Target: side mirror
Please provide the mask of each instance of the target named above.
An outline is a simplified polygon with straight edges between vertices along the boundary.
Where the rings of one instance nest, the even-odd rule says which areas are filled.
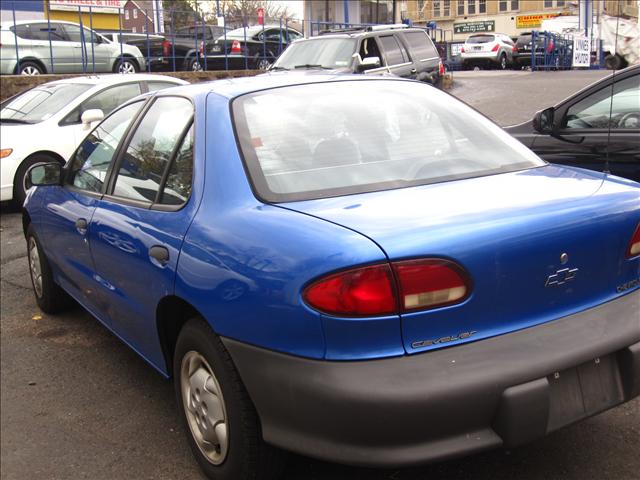
[[[104,117],[104,112],[100,109],[90,109],[83,112],[81,116],[81,121],[83,125],[83,130],[90,130],[94,122],[100,122]]]
[[[554,109],[555,108],[551,107],[544,110],[537,112],[534,117],[533,122],[533,126],[536,131],[543,134],[549,134],[553,133],[554,127]]]
[[[53,162],[49,163],[38,163],[29,168],[25,177],[25,190],[33,186],[61,185],[62,179],[62,166],[57,162]]]
[[[378,68],[381,66],[381,62],[379,57],[367,57],[362,60],[358,66],[358,71],[362,72],[368,70]]]

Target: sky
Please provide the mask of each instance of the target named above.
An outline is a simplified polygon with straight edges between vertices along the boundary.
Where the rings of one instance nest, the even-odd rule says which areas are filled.
[[[297,17],[297,19],[302,20],[303,16],[303,0],[268,0],[270,1],[288,7],[289,11]],[[206,11],[215,11],[215,0],[198,0],[199,4],[199,7]]]

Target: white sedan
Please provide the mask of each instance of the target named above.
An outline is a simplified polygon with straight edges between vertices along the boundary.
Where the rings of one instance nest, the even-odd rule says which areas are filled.
[[[57,161],[64,164],[87,134],[88,130],[83,126],[82,114],[90,110],[100,110],[105,116],[118,106],[129,99],[143,93],[188,83],[182,80],[167,76],[138,74],[134,75],[113,75],[77,77],[42,84],[7,100],[0,105],[0,201],[12,200],[22,205],[25,195],[23,180],[27,169],[35,163]]]

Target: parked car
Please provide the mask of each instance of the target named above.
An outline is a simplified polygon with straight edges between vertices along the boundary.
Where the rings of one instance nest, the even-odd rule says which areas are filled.
[[[145,58],[136,46],[114,44],[98,33],[76,23],[61,21],[44,21],[26,21],[4,22],[0,24],[0,74],[11,74],[35,75],[47,73],[77,73],[96,72],[101,73],[110,72],[133,73],[146,69]]]
[[[294,42],[273,65],[272,70],[298,70],[321,69],[337,72],[373,74],[392,74],[402,77],[420,80],[441,87],[444,68],[437,50],[425,30],[416,28],[407,28],[403,25],[398,27],[384,26],[369,27],[359,30],[331,32],[315,37]]]
[[[173,377],[178,408],[191,449],[205,473],[215,479],[273,478],[282,459],[276,447],[331,461],[380,467],[404,466],[521,444],[636,397],[640,392],[640,204],[640,184],[590,171],[547,164],[488,119],[449,95],[415,80],[320,74],[259,76],[176,88],[134,99],[113,112],[84,140],[65,169],[58,162],[31,167],[23,220],[36,303],[48,314],[62,310],[71,296],[163,374]],[[215,293],[221,284],[246,278],[253,283],[229,296]]]
[[[581,167],[601,172],[608,171],[615,175],[640,182],[640,65],[625,69],[592,84],[554,106],[537,113],[533,120],[505,128],[509,132],[548,162]]]
[[[203,70],[202,56],[216,40],[228,30],[224,27],[216,25],[200,24],[177,29],[174,35],[168,34],[167,39],[170,43],[171,55],[175,55],[176,68],[180,69],[194,71],[199,71]]]
[[[572,43],[561,36],[546,32],[527,32],[520,35],[515,42],[516,48],[513,53],[513,59],[515,67],[520,67],[531,66],[532,57],[534,57],[535,65],[540,66],[545,66],[557,69],[571,66],[573,48]],[[534,35],[536,45],[534,50],[532,44]]]
[[[14,200],[21,205],[25,198],[24,175],[28,168],[36,163],[56,161],[63,165],[87,134],[82,121],[84,112],[99,109],[104,116],[126,101],[142,93],[188,83],[182,80],[165,76],[140,74],[133,76],[114,75],[83,77],[76,77],[42,84],[13,97],[0,104],[0,147],[2,151],[0,201]]]
[[[172,52],[171,47],[171,43],[162,35],[140,33],[118,32],[103,33],[103,35],[112,42],[117,44],[121,43],[137,47],[142,53],[146,60],[147,68],[153,71],[164,71],[173,70],[171,59]]]
[[[303,34],[294,29],[277,26],[259,26],[240,28],[229,31],[224,35],[217,38],[213,43],[203,44],[200,50],[199,64],[196,68],[212,70],[228,68],[233,69],[255,69],[266,70],[291,42],[302,38]],[[206,51],[206,61],[204,53]]]
[[[515,50],[515,45],[513,41],[509,36],[498,33],[479,33],[468,36],[461,50],[462,61],[465,67],[492,66],[496,66],[503,70],[508,68],[513,62],[513,54]]]

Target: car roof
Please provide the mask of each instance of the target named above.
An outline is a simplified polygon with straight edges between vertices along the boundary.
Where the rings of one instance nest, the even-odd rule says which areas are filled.
[[[183,95],[194,99],[213,93],[229,99],[254,92],[289,86],[323,83],[354,81],[393,81],[412,82],[414,81],[398,77],[372,76],[345,74],[329,74],[321,72],[274,72],[250,77],[242,77],[230,79],[225,79],[177,87],[171,89],[170,95]],[[163,95],[165,92],[159,90],[158,95]]]
[[[75,25],[79,25],[79,23],[59,20],[52,20],[48,21],[45,17],[44,19],[20,20],[16,20],[15,23],[11,21],[0,22],[0,29],[7,29],[12,26],[17,25],[21,25],[39,23],[64,24]],[[86,24],[82,26],[88,27]]]
[[[71,83],[73,84],[106,85],[124,83],[135,81],[175,81],[177,85],[186,85],[189,83],[177,78],[164,75],[146,74],[129,74],[125,75],[121,74],[106,74],[104,75],[92,75],[72,77],[45,83],[48,85],[67,84]]]
[[[386,34],[398,32],[407,32],[420,31],[426,33],[426,30],[422,28],[415,28],[410,27],[406,28],[399,28],[393,28],[374,30],[367,30],[366,28],[340,31],[340,30],[324,32],[320,35],[304,39],[307,40],[315,40],[323,38],[337,37],[350,38],[366,36],[378,36],[382,34]]]

